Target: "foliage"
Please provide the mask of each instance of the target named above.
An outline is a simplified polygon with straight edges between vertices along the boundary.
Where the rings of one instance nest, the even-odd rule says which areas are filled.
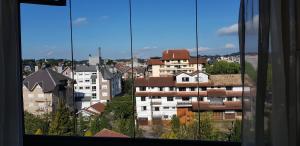
[[[109,129],[111,128],[109,124],[109,120],[106,117],[101,115],[102,116],[97,116],[92,119],[91,122],[91,127],[90,129],[93,134],[95,134],[105,128]]]
[[[163,133],[160,137],[160,138],[165,139],[177,139],[177,135],[173,132],[168,132],[170,133]]]
[[[24,114],[25,133],[28,134],[35,134],[39,128],[42,132],[46,133],[48,132],[49,124],[49,122],[47,122],[48,115],[44,115],[38,116],[32,114],[25,111]]]
[[[84,135],[85,136],[93,136],[93,133],[89,130],[85,132]]]
[[[229,141],[240,142],[241,140],[241,120],[237,120],[233,123],[233,127],[230,129],[228,130],[230,131],[228,139]]]
[[[90,125],[90,120],[84,120],[84,117],[81,115],[78,116],[77,125],[77,135],[79,135],[84,136],[86,131],[89,129]]]
[[[132,93],[132,80],[133,79],[129,78],[126,80],[122,80],[122,93],[129,95],[133,94]]]
[[[177,133],[179,131],[180,127],[180,122],[179,118],[175,115],[173,115],[171,121],[171,128],[174,133]]]
[[[233,63],[225,61],[218,61],[214,62],[212,65],[208,65],[204,68],[206,68],[206,72],[210,74],[235,74],[240,73],[240,64],[236,63]]]
[[[105,109],[104,114],[107,114],[105,115],[111,114],[112,120],[121,119],[126,119],[130,118],[133,114],[132,105],[132,97],[127,95],[126,96],[118,97],[114,97],[114,99],[108,104],[107,105]]]
[[[38,129],[35,133],[35,135],[43,135],[43,133],[41,129]]]
[[[68,108],[63,100],[59,100],[57,109],[56,110],[53,117],[50,125],[49,134],[52,135],[56,135],[67,136],[74,135],[74,119],[71,112]]]

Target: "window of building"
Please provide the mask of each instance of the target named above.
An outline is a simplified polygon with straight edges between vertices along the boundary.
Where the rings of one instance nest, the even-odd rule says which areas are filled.
[[[92,97],[93,99],[98,98],[96,96],[98,95],[96,93],[92,93]]]
[[[90,82],[90,80],[85,80],[85,82]]]
[[[142,106],[142,111],[146,111],[147,110],[147,106]]]
[[[174,98],[172,97],[167,97],[167,101],[174,101]]]
[[[179,91],[186,91],[186,88],[184,87],[179,87]]]
[[[191,91],[195,91],[196,88],[195,87],[191,87],[190,89]]]
[[[161,109],[158,107],[154,107],[155,112],[156,111],[159,111]]]
[[[169,116],[167,115],[162,116],[165,118],[163,119],[168,119]]]
[[[160,87],[159,90],[162,91],[163,91],[163,87]]]
[[[140,91],[146,91],[146,87],[140,87]]]
[[[203,91],[206,91],[207,89],[207,87],[201,87],[202,92]]]
[[[188,97],[182,97],[182,101],[189,101],[191,99]]]
[[[83,89],[83,87],[79,87],[79,89]]]
[[[170,92],[171,91],[174,91],[174,87],[169,87]]]
[[[96,91],[96,86],[92,86],[92,91]]]
[[[189,82],[189,77],[182,77],[182,82]]]
[[[169,109],[169,107],[163,107],[163,109]]]
[[[96,84],[96,79],[92,79],[92,84]]]
[[[226,90],[233,90],[233,87],[231,86],[226,86]]]
[[[86,89],[90,89],[90,87],[88,86],[86,87],[84,88]]]
[[[233,101],[233,97],[227,97],[227,101]]]
[[[146,101],[146,97],[144,96],[142,96],[141,99],[141,101]]]
[[[152,99],[161,99],[161,96],[153,96]]]

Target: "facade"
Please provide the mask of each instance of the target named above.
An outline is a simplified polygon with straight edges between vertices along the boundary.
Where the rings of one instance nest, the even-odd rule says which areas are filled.
[[[122,90],[121,85],[121,74],[114,70],[104,67],[105,66],[100,67],[97,65],[79,65],[81,66],[76,66],[76,68],[74,72],[74,78],[76,81],[76,83],[74,87],[75,91],[76,100],[78,109],[81,109],[89,107],[94,104],[99,102],[104,103],[108,102],[109,101],[115,96],[121,93]]]
[[[171,120],[173,115],[177,115],[182,123],[189,123],[193,117],[195,112],[200,112],[211,111],[213,114],[213,119],[218,120],[231,120],[241,118],[242,104],[241,102],[242,92],[241,74],[217,75],[208,75],[202,72],[194,72],[192,73],[179,73],[173,76],[161,77],[138,78],[135,80],[136,94],[135,92],[137,117],[139,122],[143,123],[157,119],[162,120]],[[246,86],[245,91],[250,90]],[[249,80],[245,82],[249,85]]]
[[[131,78],[132,70],[131,66],[127,66],[126,64],[122,63],[117,63],[115,66],[118,71],[122,74],[122,79],[127,80],[129,78]],[[144,77],[146,72],[146,68],[142,66],[136,66],[138,67],[133,67],[133,74],[134,78],[139,77]]]
[[[178,73],[179,72],[184,72],[191,73],[195,71],[197,71],[197,62],[199,71],[202,71],[204,66],[207,62],[208,61],[204,58],[198,58],[198,63],[196,57],[191,57],[189,51],[185,49],[181,49],[183,50],[168,50],[164,51],[161,58],[152,58],[148,60],[147,65],[149,76],[153,77],[170,76],[171,76]]]
[[[24,110],[30,113],[37,115],[45,114],[54,111],[59,99],[64,99],[69,107],[73,107],[72,81],[71,79],[56,72],[51,69],[45,68],[46,69],[41,69],[36,72],[33,73],[24,79],[23,84],[23,94],[24,106]]]

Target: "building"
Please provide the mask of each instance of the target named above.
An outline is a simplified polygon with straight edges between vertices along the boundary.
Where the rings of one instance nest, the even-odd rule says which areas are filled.
[[[121,133],[116,132],[105,128],[103,129],[94,135],[96,137],[104,137],[108,138],[106,137],[121,138],[128,138],[130,137]]]
[[[242,89],[241,74],[215,75],[209,75],[202,72],[194,72],[192,73],[178,73],[173,76],[160,77],[138,78],[135,80],[136,94],[135,92],[137,117],[140,123],[148,123],[148,121],[157,120],[171,120],[173,115],[177,115],[182,123],[190,122],[196,112],[212,111],[213,115],[213,119],[218,120],[234,119],[241,118],[242,105],[241,101],[242,93]],[[248,91],[248,86],[243,90]],[[247,79],[246,84],[250,83]],[[197,98],[199,94],[199,101]],[[199,86],[199,93],[198,92],[198,88]]]
[[[23,81],[23,90],[24,110],[26,111],[33,114],[38,115],[49,113],[55,110],[57,104],[59,99],[64,99],[69,107],[73,107],[73,98],[72,85],[73,83],[71,79],[56,72],[51,69],[47,68],[45,68],[37,71],[33,73],[26,77]]]
[[[89,107],[94,104],[99,102],[104,103],[105,103],[111,100],[112,98],[121,93],[122,90],[121,85],[121,74],[114,69],[105,67],[106,66],[92,65],[79,65],[81,66],[76,66],[76,68],[74,72],[74,78],[76,81],[76,83],[74,87],[77,106],[78,109],[81,109]]]
[[[198,58],[198,63],[197,61],[197,57],[191,57],[189,51],[185,49],[180,49],[182,50],[168,50],[164,51],[161,58],[150,58],[147,63],[148,73],[149,71],[149,76],[153,77],[166,76],[171,76],[179,72],[184,72],[191,73],[195,71],[197,71],[197,62],[198,64],[198,68],[201,72],[203,68],[207,61],[205,58]]]
[[[117,63],[115,66],[118,71],[122,74],[122,79],[127,80],[129,78],[131,78],[132,72],[132,67],[130,66],[125,65],[127,64],[121,63]],[[134,78],[137,77],[144,77],[146,72],[146,68],[142,66],[136,66],[138,67],[133,67],[133,74]]]
[[[105,105],[103,103],[99,102],[95,104],[94,104],[89,107],[84,108],[78,111],[77,114],[81,114],[83,117],[87,117],[99,115],[103,113],[105,108]]]

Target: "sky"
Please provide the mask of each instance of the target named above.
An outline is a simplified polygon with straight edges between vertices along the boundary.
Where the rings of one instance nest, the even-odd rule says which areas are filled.
[[[172,49],[189,49],[192,55],[196,55],[195,24],[195,0],[132,0],[132,17],[133,39],[133,55],[142,58],[147,58],[157,56],[161,56],[163,50]],[[98,51],[97,47],[101,47],[101,54],[103,58],[117,59],[120,58],[130,58],[129,8],[128,4],[128,0],[72,0],[72,17],[74,48],[74,58],[77,60],[87,59],[89,55],[96,55]],[[69,7],[69,2],[67,6],[47,6],[28,4],[21,4],[22,55],[24,59],[55,58],[71,58]],[[226,54],[238,52],[238,24],[239,0],[198,0],[198,12],[199,46],[198,50],[200,55],[209,55]]]

